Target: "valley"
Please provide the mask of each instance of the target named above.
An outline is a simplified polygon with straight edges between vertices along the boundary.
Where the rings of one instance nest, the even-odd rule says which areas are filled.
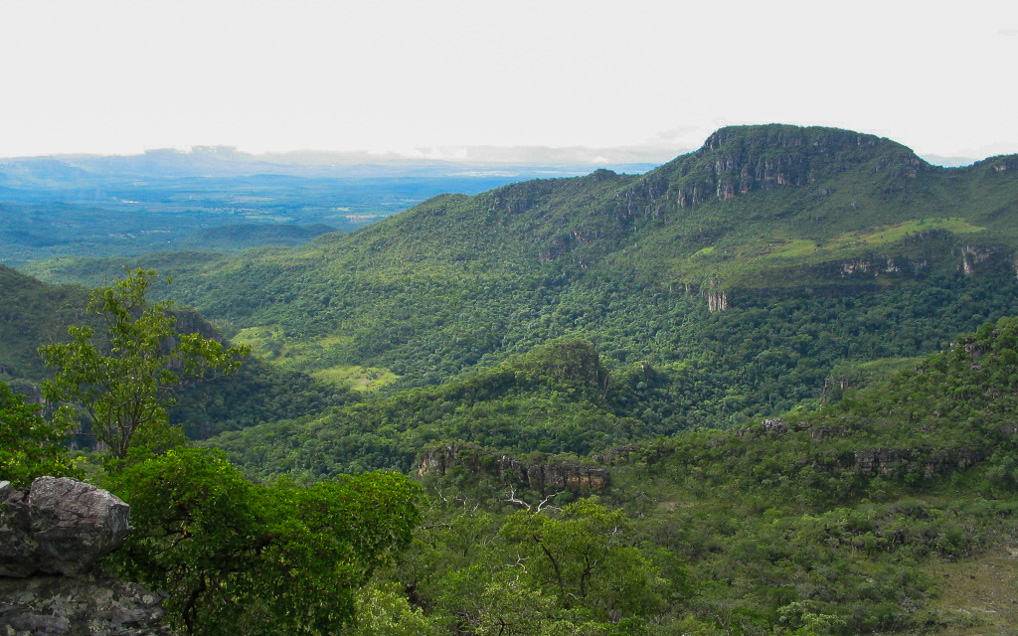
[[[636,175],[599,169],[582,176],[505,181],[426,179],[399,187],[385,180],[356,189],[339,226],[327,181],[236,176],[142,187],[129,200],[152,200],[150,220],[104,198],[102,221],[141,232],[207,187],[205,212],[250,191],[259,224],[236,224],[200,234],[120,248],[109,236],[34,245],[12,224],[0,273],[0,381],[34,401],[50,371],[34,351],[61,339],[72,324],[102,325],[85,311],[89,287],[105,287],[135,268],[154,269],[154,299],[171,298],[179,330],[250,347],[251,355],[235,374],[181,387],[168,418],[192,440],[175,469],[166,457],[138,461],[129,471],[218,471],[269,502],[294,500],[337,483],[377,490],[419,515],[412,532],[399,523],[390,555],[358,570],[348,593],[363,620],[343,633],[520,634],[725,634],[1003,633],[1016,581],[988,573],[1014,566],[1018,536],[1018,156],[995,156],[958,169],[932,166],[895,141],[846,130],[777,125],[724,127],[693,152]],[[5,188],[0,203],[29,226],[56,209],[78,219],[80,200],[28,199]],[[134,487],[82,449],[91,470],[129,493]],[[209,606],[209,626],[233,612],[221,598]],[[279,509],[250,513],[286,526]],[[139,562],[121,561],[120,571],[146,575]],[[348,218],[381,217],[363,228]],[[421,486],[385,481],[393,473]]]

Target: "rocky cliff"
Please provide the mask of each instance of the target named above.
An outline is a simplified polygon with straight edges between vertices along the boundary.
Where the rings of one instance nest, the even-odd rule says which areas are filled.
[[[100,634],[131,636],[170,635],[170,630],[162,624],[161,597],[136,584],[119,582],[96,567],[100,559],[120,547],[130,530],[128,505],[108,492],[69,478],[40,477],[34,480],[29,491],[18,491],[5,481],[0,483],[0,632],[7,636]]]
[[[529,462],[516,457],[487,450],[471,445],[449,443],[429,449],[421,454],[418,460],[418,475],[439,474],[443,475],[455,469],[462,469],[474,474],[496,476],[504,483],[529,489],[544,494],[555,491],[568,490],[598,490],[607,486],[608,474],[605,469],[571,462]]]

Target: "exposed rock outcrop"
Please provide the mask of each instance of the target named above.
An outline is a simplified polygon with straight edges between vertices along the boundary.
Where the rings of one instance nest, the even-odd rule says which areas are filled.
[[[707,159],[702,166],[681,166],[680,184],[671,194],[678,208],[688,208],[714,199],[727,200],[752,191],[813,184],[835,171],[870,163],[873,173],[886,173],[902,178],[912,179],[929,167],[907,148],[885,139],[849,131],[827,128],[800,128],[791,126],[769,125],[763,126],[722,128],[711,135],[702,148],[687,157]]]
[[[40,477],[34,480],[28,492],[16,490],[7,482],[0,482],[0,636],[82,635],[110,635],[131,636],[172,635],[163,623],[162,596],[150,592],[138,584],[120,582],[95,567],[98,560],[120,547],[129,532],[129,506],[109,492],[69,478]]]
[[[429,474],[444,474],[456,468],[461,468],[472,473],[496,476],[504,483],[518,485],[542,493],[560,490],[597,490],[607,486],[608,474],[604,468],[594,467],[571,462],[528,462],[512,456],[493,452],[471,445],[445,444],[424,451],[418,459],[418,475],[422,477]]]
[[[714,312],[723,311],[728,309],[728,297],[727,292],[718,290],[705,290],[703,293],[707,300],[709,311]]]
[[[960,268],[966,276],[971,276],[975,271],[978,266],[990,259],[1001,250],[992,246],[979,246],[967,245],[962,248],[962,258]]]
[[[93,635],[98,636],[172,636],[173,632],[163,624],[162,596],[150,592],[138,584],[121,582],[100,572],[79,576],[36,576],[25,578],[0,578],[0,634],[7,636]]]
[[[871,449],[861,450],[853,452],[854,469],[858,473],[898,477],[910,471],[920,470],[923,477],[928,479],[951,471],[964,469],[983,459],[985,454],[980,450],[958,449],[933,453],[918,449]]]
[[[14,490],[8,482],[0,482],[0,550],[0,576],[23,577],[38,573],[71,575],[86,572],[101,558],[119,547],[130,530],[128,505],[108,492],[70,478],[41,477],[34,480],[28,493]]]

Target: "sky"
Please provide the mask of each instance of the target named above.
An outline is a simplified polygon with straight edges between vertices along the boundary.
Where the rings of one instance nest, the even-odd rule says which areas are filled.
[[[466,146],[631,148],[668,157],[699,147],[711,131],[725,125],[763,123],[835,126],[890,137],[926,156],[979,158],[1018,151],[1018,81],[1018,3],[1013,0],[752,1],[581,0],[246,1],[190,0],[0,0],[0,157],[74,153],[133,154],[149,149],[223,145],[254,153],[312,150],[454,156]]]

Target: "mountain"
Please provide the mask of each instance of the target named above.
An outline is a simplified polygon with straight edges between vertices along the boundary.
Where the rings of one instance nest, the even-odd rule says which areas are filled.
[[[251,475],[315,480],[377,467],[416,473],[430,497],[414,541],[358,601],[359,615],[378,625],[411,616],[416,633],[470,633],[701,634],[1007,633],[1015,623],[1018,456],[1018,373],[1018,157],[994,157],[960,169],[931,166],[894,141],[842,130],[773,125],[721,129],[698,150],[640,176],[599,170],[584,177],[514,183],[475,195],[442,195],[350,235],[326,234],[295,248],[260,248],[232,256],[164,252],[139,260],[175,277],[160,292],[197,307],[234,339],[253,345],[263,377],[282,374],[310,384],[316,402],[276,381],[231,388],[210,385],[177,413],[191,435],[225,451]],[[6,343],[47,324],[46,310],[63,306],[54,288],[1,268]],[[42,262],[47,275],[94,281],[119,275],[124,260]],[[298,372],[339,387],[342,403],[323,404],[330,392]],[[68,307],[79,291],[63,286]]]
[[[406,153],[336,152],[303,151],[283,153],[251,154],[229,146],[197,146],[186,151],[169,148],[155,149],[133,155],[62,155],[43,157],[0,158],[0,185],[61,187],[89,180],[96,182],[136,182],[140,179],[153,180],[192,178],[229,178],[269,175],[312,178],[353,179],[387,179],[402,178],[425,179],[473,176],[512,176],[523,178],[541,175],[575,175],[597,164],[617,169],[650,170],[663,156],[661,147],[605,148],[492,147],[480,146],[417,149]]]
[[[640,176],[600,170],[584,177],[525,181],[474,195],[441,195],[350,235],[329,234],[294,249],[264,249],[203,264],[200,259],[164,260],[176,282],[167,293],[221,324],[227,334],[279,365],[347,384],[387,376],[387,390],[441,383],[474,367],[486,367],[561,336],[593,342],[608,368],[621,370],[646,362],[669,380],[644,407],[647,419],[669,421],[665,429],[727,424],[818,399],[831,368],[845,362],[916,356],[944,347],[959,334],[1018,310],[1015,251],[1018,246],[1018,156],[994,157],[963,168],[932,167],[899,143],[841,129],[769,125],[724,128],[711,135],[701,148]],[[81,262],[46,266],[52,280],[119,271],[120,263]]]
[[[323,232],[309,230],[323,225],[339,231],[351,231],[445,191],[475,193],[518,180],[538,176],[569,176],[586,173],[593,164],[580,158],[543,164],[506,161],[509,155],[492,164],[465,156],[457,162],[421,157],[412,160],[388,156],[313,154],[253,155],[222,147],[199,147],[187,152],[165,149],[129,156],[66,156],[0,159],[0,210],[5,222],[0,232],[0,263],[17,266],[47,258],[83,256],[131,256],[158,251],[199,250],[233,252],[262,245],[295,245]],[[615,164],[643,171],[653,164]]]

